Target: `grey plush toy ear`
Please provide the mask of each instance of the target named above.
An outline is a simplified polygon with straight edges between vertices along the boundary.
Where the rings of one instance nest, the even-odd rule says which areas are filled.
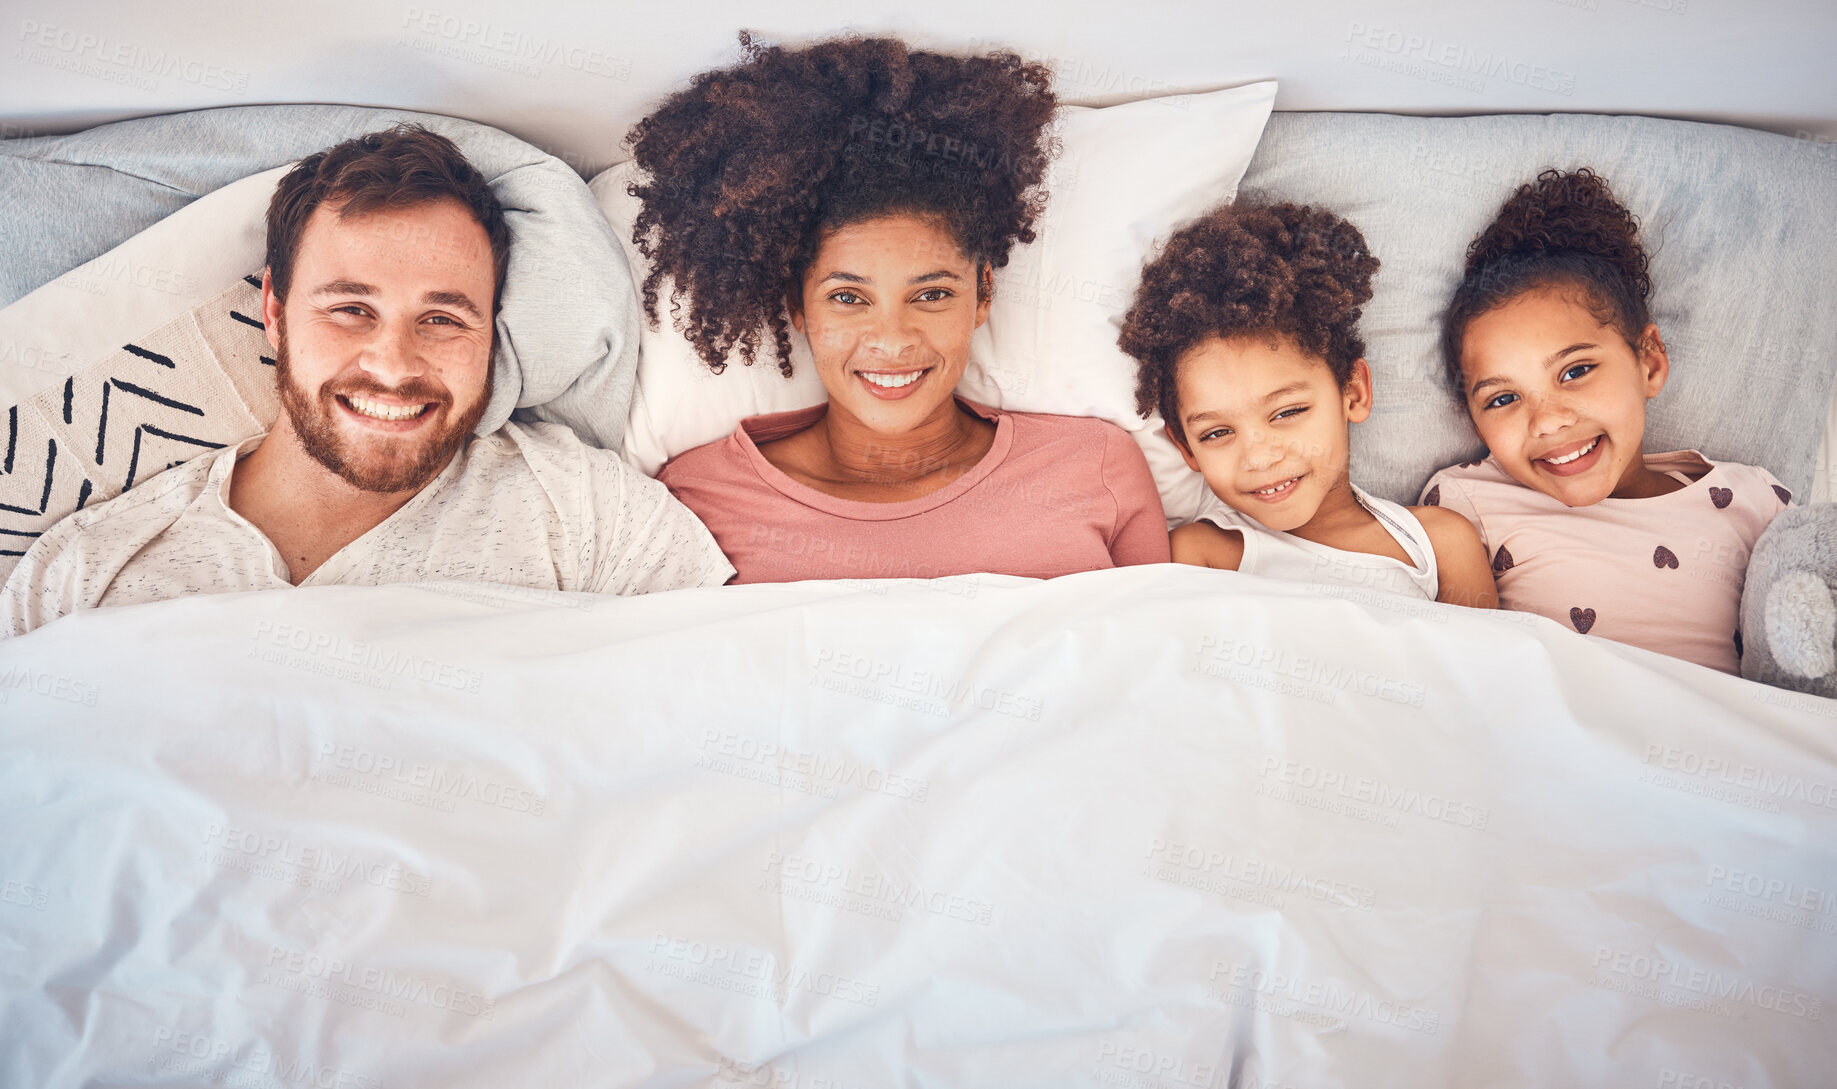
[[[1823,577],[1809,570],[1797,568],[1776,579],[1765,591],[1764,625],[1777,666],[1795,676],[1808,679],[1822,677],[1837,669],[1837,605]]]

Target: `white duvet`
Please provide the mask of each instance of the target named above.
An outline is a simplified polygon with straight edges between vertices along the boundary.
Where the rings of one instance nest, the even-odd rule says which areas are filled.
[[[379,1089],[412,1086],[978,1086],[1247,1087],[1577,1085],[1758,1089],[1832,1084],[1837,1041],[1837,703],[1791,695],[1512,614],[1481,614],[1376,594],[1356,600],[1233,574],[1157,566],[1037,582],[1008,578],[734,588],[612,599],[447,584],[206,597],[77,615],[0,648],[0,1085],[204,1084]]]

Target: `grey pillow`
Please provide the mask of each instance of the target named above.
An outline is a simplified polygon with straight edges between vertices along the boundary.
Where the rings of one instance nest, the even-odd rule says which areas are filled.
[[[1424,118],[1377,114],[1275,113],[1240,188],[1240,197],[1322,204],[1358,225],[1382,265],[1361,324],[1375,381],[1375,413],[1352,431],[1352,478],[1371,493],[1412,504],[1431,473],[1483,451],[1466,413],[1441,384],[1439,317],[1458,280],[1467,246],[1516,186],[1546,167],[1593,166],[1637,216],[1652,262],[1653,312],[1673,363],[1670,381],[1649,407],[1645,449],[1699,448],[1709,459],[1761,465],[1799,496],[1808,495],[1837,361],[1837,159],[1830,146],[1736,127],[1638,117],[1567,115]]]
[[[488,180],[504,206],[514,246],[497,319],[496,381],[478,433],[495,431],[520,407],[528,417],[565,423],[595,446],[619,448],[635,382],[639,335],[637,296],[622,251],[580,176],[558,159],[489,125],[431,114],[333,105],[277,105],[215,109],[123,121],[70,135],[0,141],[0,208],[5,208],[10,244],[0,258],[0,306],[98,255],[189,202],[230,182],[290,162],[352,137],[402,121],[417,121],[451,139]]]

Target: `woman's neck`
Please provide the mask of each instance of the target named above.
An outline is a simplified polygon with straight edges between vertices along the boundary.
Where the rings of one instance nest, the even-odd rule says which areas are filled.
[[[953,396],[911,431],[891,435],[878,432],[832,402],[829,411],[810,428],[815,445],[825,451],[836,479],[843,482],[894,483],[922,478],[967,460],[976,461],[987,451],[987,433],[993,430],[988,422],[959,407]]]

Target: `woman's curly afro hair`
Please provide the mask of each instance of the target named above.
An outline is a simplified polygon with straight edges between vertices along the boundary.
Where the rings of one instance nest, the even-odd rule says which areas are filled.
[[[1466,328],[1475,319],[1532,290],[1553,287],[1574,288],[1599,321],[1612,327],[1631,345],[1637,345],[1650,318],[1647,302],[1651,289],[1647,255],[1638,239],[1638,220],[1613,195],[1606,180],[1586,166],[1570,173],[1550,168],[1516,190],[1492,222],[1468,247],[1464,275],[1444,315],[1441,346],[1448,387],[1459,394],[1464,383],[1460,363],[1461,347]]]
[[[1137,409],[1144,418],[1159,410],[1172,435],[1183,442],[1177,399],[1177,366],[1181,356],[1208,339],[1288,335],[1306,352],[1324,360],[1342,387],[1366,349],[1356,329],[1362,306],[1372,297],[1371,280],[1379,265],[1356,226],[1324,209],[1288,203],[1264,205],[1240,204],[1223,206],[1175,233],[1158,256],[1147,264],[1134,302],[1124,319],[1118,346],[1138,362]]]
[[[768,332],[781,372],[791,374],[787,311],[826,232],[885,214],[916,214],[937,219],[980,266],[1002,267],[1014,243],[1029,243],[1046,198],[1040,186],[1053,150],[1044,133],[1056,106],[1049,69],[1004,51],[970,58],[913,50],[894,38],[838,38],[795,49],[760,45],[741,33],[742,60],[733,67],[702,73],[634,128],[626,140],[646,178],[628,188],[643,203],[632,233],[635,243],[653,265],[642,286],[647,316],[658,321],[660,288],[669,280],[672,313],[701,358],[718,373],[736,348],[746,365],[754,361]]]

